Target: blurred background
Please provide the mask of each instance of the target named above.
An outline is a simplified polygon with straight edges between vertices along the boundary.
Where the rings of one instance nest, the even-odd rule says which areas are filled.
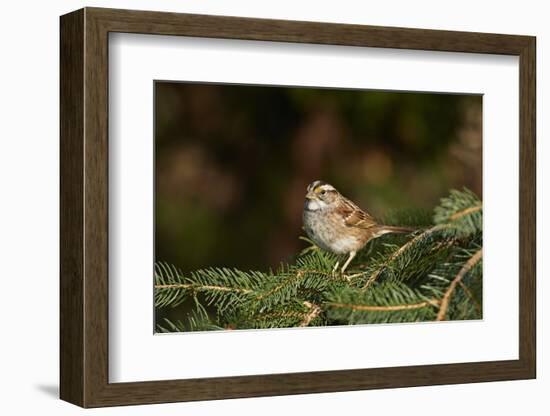
[[[466,187],[482,196],[482,97],[477,95],[462,95],[285,87],[155,82],[155,251],[156,260],[174,264],[185,272],[212,266],[267,270],[291,259],[306,244],[298,238],[303,235],[301,218],[306,186],[314,180],[321,179],[330,183],[374,216],[382,220],[398,210],[431,210],[450,189]]]

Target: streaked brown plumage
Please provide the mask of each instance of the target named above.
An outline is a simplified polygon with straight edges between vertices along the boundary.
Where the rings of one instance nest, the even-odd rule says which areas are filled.
[[[410,228],[381,225],[370,215],[361,209],[351,201],[343,196],[331,185],[321,181],[315,181],[308,186],[303,214],[303,222],[306,233],[320,248],[338,254],[349,254],[348,258],[340,271],[344,272],[351,261],[359,251],[371,240],[387,233],[406,233],[414,230]],[[339,263],[336,263],[334,270],[338,268]]]

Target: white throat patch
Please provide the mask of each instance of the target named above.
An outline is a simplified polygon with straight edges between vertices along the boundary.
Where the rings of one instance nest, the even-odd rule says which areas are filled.
[[[323,208],[327,205],[324,201],[318,200],[308,200],[307,203],[307,209],[311,211],[315,211]]]

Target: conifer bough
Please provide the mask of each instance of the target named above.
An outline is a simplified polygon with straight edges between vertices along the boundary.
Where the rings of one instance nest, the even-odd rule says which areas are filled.
[[[474,193],[466,189],[462,191],[452,190],[434,210],[431,224],[427,224],[410,235],[388,235],[373,241],[353,260],[345,275],[332,271],[338,257],[323,251],[312,244],[300,253],[293,264],[284,264],[276,272],[244,271],[226,268],[212,268],[197,270],[185,276],[176,266],[160,262],[155,264],[155,305],[157,309],[176,307],[184,302],[189,303],[191,312],[174,321],[166,319],[157,323],[157,332],[198,331],[220,329],[237,329],[270,328],[454,320],[482,319],[482,203]],[[409,214],[400,219],[400,225],[416,225],[403,223],[405,217],[414,221]]]

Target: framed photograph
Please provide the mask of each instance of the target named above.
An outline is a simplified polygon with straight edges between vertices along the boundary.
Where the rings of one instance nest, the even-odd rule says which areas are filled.
[[[61,17],[61,289],[60,319],[61,399],[85,407],[92,407],[524,379],[536,377],[535,288],[535,37],[92,8],[84,8]]]

